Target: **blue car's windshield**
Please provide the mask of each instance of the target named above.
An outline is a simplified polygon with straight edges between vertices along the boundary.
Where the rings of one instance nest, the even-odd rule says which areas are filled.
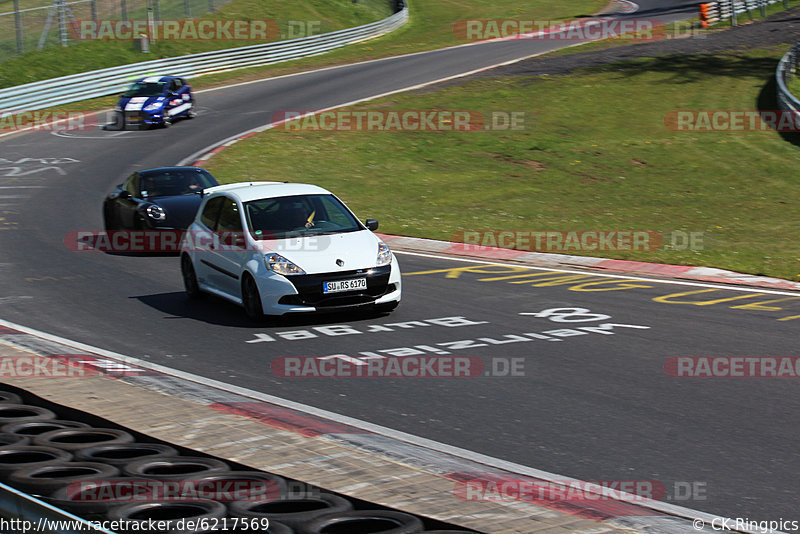
[[[161,96],[166,82],[156,82],[152,83],[136,82],[121,96],[126,97],[146,97]]]

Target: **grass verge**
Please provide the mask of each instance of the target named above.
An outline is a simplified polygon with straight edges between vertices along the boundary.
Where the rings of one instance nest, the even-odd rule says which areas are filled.
[[[523,112],[525,129],[467,132],[273,130],[237,143],[210,160],[206,165],[222,182],[258,179],[310,182],[332,189],[363,217],[378,217],[385,233],[447,240],[461,230],[562,231],[605,231],[650,230],[661,232],[666,246],[652,251],[584,251],[567,249],[563,252],[640,261],[709,266],[797,280],[800,272],[800,244],[793,236],[800,213],[800,196],[795,169],[800,160],[796,139],[768,131],[691,132],[671,130],[664,120],[674,110],[775,110],[774,66],[787,46],[716,55],[663,56],[586,69],[569,76],[482,78],[440,90],[419,91],[362,104],[351,110],[473,110],[490,117],[493,112]],[[673,232],[697,232],[701,239],[693,251],[670,245]]]

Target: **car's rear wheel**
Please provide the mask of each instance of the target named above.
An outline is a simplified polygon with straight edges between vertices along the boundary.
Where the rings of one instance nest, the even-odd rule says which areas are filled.
[[[185,254],[181,256],[181,269],[185,291],[188,297],[192,299],[200,298],[202,294],[198,284],[196,274],[189,256]]]
[[[242,281],[242,303],[246,314],[251,320],[258,321],[264,319],[263,309],[257,285],[253,277],[249,274],[245,274]]]

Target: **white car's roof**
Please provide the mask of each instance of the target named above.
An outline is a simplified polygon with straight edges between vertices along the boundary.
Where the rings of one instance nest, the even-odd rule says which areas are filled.
[[[286,196],[316,194],[331,194],[328,190],[314,185],[307,184],[276,182],[240,182],[236,183],[226,184],[205,189],[204,193],[208,195],[219,192],[224,192],[229,195],[237,198],[242,202],[247,202],[260,199]]]

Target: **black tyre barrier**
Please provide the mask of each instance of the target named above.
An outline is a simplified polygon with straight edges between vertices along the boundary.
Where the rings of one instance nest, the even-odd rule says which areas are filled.
[[[3,390],[0,390],[0,403],[5,403],[22,404],[23,402],[21,397],[15,393]]]
[[[75,451],[80,449],[102,444],[114,444],[131,443],[135,440],[131,434],[122,430],[106,428],[93,428],[67,428],[50,431],[34,437],[32,441],[36,445],[55,447],[71,451]]]
[[[132,523],[139,523],[145,527],[150,520],[166,522],[160,532],[177,532],[186,531],[185,526],[189,521],[196,525],[224,518],[226,514],[226,508],[224,504],[210,500],[196,500],[192,501],[157,501],[146,503],[137,503],[127,504],[111,508],[106,515],[110,521],[119,521],[129,526],[128,531],[140,533],[145,531],[137,528]]]
[[[5,482],[10,474],[16,471],[32,467],[54,464],[60,464],[71,461],[73,456],[70,452],[55,448],[36,446],[8,446],[0,448],[0,478]]]
[[[44,421],[28,421],[4,424],[0,429],[0,432],[4,432],[28,436],[36,436],[50,431],[68,428],[89,428],[88,424],[75,421],[53,419]]]
[[[253,522],[246,525],[236,526],[235,519],[229,519],[226,522],[222,522],[215,528],[205,530],[185,531],[176,532],[172,534],[215,534],[228,533],[253,534],[257,532],[265,534],[295,534],[296,531],[287,525],[276,521],[269,521],[269,526],[266,530],[258,529],[253,529]]]
[[[285,524],[296,530],[303,524],[321,516],[333,513],[339,513],[352,510],[353,506],[348,500],[333,494],[322,492],[310,492],[305,495],[291,496],[284,499],[272,499],[241,501],[232,502],[228,506],[231,517],[256,518],[266,517]]]
[[[185,497],[207,498],[222,502],[251,501],[260,501],[284,498],[287,493],[287,482],[283,477],[262,471],[230,471],[223,473],[189,476],[183,482]]]
[[[225,462],[213,458],[184,456],[174,456],[152,459],[144,459],[132,462],[124,466],[122,470],[126,476],[158,479],[163,480],[182,480],[192,476],[211,475],[230,471],[230,467]]]
[[[87,520],[101,520],[106,518],[108,511],[112,508],[131,503],[137,494],[133,490],[123,492],[115,483],[120,482],[126,483],[128,488],[146,481],[122,478],[93,480],[81,481],[76,484],[69,484],[58,489],[48,496],[42,496],[41,499],[57,507],[69,511]],[[123,501],[118,498],[123,493],[128,498]],[[137,498],[134,502],[142,502]]]
[[[11,446],[23,446],[29,444],[30,440],[29,436],[19,434],[4,432],[0,432],[0,447]]]
[[[116,466],[123,466],[138,460],[178,456],[179,452],[174,448],[168,445],[153,443],[142,443],[134,442],[125,444],[110,444],[96,445],[81,449],[75,452],[75,456],[76,460],[105,463]]]
[[[325,515],[304,523],[299,530],[301,534],[414,534],[422,532],[424,528],[422,521],[413,515],[401,512],[384,510],[359,510]]]
[[[81,483],[92,480],[107,479],[118,477],[120,473],[116,467],[96,462],[60,462],[50,464],[26,468],[15,471],[8,476],[8,481],[10,485],[23,491],[40,495],[50,495],[60,488],[73,483]]]
[[[0,424],[4,424],[17,422],[38,421],[50,420],[56,418],[56,414],[50,410],[40,407],[26,404],[0,403]]]
[[[0,430],[5,424],[29,421],[47,421],[52,419],[77,421],[101,429],[114,428],[126,431],[135,437],[135,442],[128,445],[145,444],[149,445],[170,446],[178,451],[180,460],[199,458],[202,462],[212,458],[216,466],[222,465],[223,472],[231,469],[251,473],[265,473],[231,461],[223,461],[186,447],[164,442],[137,431],[129,429],[97,416],[68,406],[60,405],[39,397],[25,390],[6,384],[0,384],[0,388],[6,388],[23,399],[23,403],[4,403],[0,399],[0,406],[14,405],[25,410],[24,414],[17,410],[10,412],[0,410]],[[78,503],[66,501],[58,502],[56,494],[64,487],[84,487],[90,484],[86,475],[82,473],[80,480],[64,484],[65,480],[60,480],[59,488],[48,494],[32,490],[27,490],[18,486],[20,490],[35,494],[56,506],[71,511],[77,515],[93,520],[107,520],[109,510],[127,504],[132,504],[133,498],[123,498],[110,502],[103,502],[102,498],[93,496]],[[6,476],[3,476],[3,463],[2,452],[6,449],[19,449],[20,445],[4,445],[0,437],[0,481],[15,486],[7,478],[14,471],[29,467],[29,463],[18,461],[22,459],[31,460],[31,456],[20,456],[14,461],[6,462]],[[457,526],[430,518],[419,516],[429,530],[424,533],[431,534],[460,534],[469,532]],[[288,489],[283,501],[289,500],[295,496],[301,497],[307,493],[319,496],[320,489],[292,479],[286,479]],[[60,462],[81,454],[90,447],[73,451],[66,451],[55,448],[24,445],[38,451],[44,450],[55,451],[56,456],[65,455],[63,460],[52,460],[48,457],[35,459],[43,462],[30,465],[48,465],[52,462]],[[194,473],[182,466],[172,479],[166,478],[162,480],[181,484],[188,478],[214,474],[206,465]],[[273,514],[262,514],[274,527],[265,532],[269,534],[300,534],[299,529],[285,525]],[[392,511],[385,507],[363,500],[345,497],[345,501],[349,507],[361,510],[373,509]],[[218,526],[211,526],[208,530],[176,531],[169,534],[206,534],[227,532]],[[98,486],[118,479],[130,484],[132,479],[119,475],[96,479]],[[139,473],[133,475],[135,483],[144,482],[145,484],[161,481],[157,478]],[[231,521],[237,518],[229,515],[226,530],[237,532],[248,530],[248,534],[257,532],[252,528],[247,529],[243,523],[240,529],[232,529]],[[313,511],[299,514],[304,521],[317,514]],[[333,511],[328,508],[318,513],[329,514]],[[175,466],[168,466],[167,471],[175,471]],[[141,503],[141,496],[137,495],[136,503]],[[130,463],[117,467],[124,470]],[[147,502],[158,500],[148,496]],[[98,444],[91,447],[100,447],[107,444]],[[221,524],[224,529],[226,524],[218,520]],[[141,462],[137,459],[130,464]],[[142,534],[141,529],[135,534]],[[10,418],[2,419],[10,414]],[[68,504],[74,507],[69,509]],[[37,407],[47,408],[42,410]]]

